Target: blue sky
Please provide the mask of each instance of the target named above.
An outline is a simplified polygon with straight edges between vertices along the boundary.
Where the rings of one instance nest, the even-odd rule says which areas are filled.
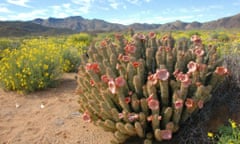
[[[111,22],[125,24],[129,24],[137,22],[140,23],[156,23],[161,24],[174,21],[179,20],[186,22],[190,22],[195,21],[204,22],[218,19],[224,17],[231,16],[240,13],[240,0],[164,0],[166,1],[160,0],[0,0],[0,20],[32,20],[36,18],[50,18],[48,17],[62,18],[70,16],[81,16],[85,18],[92,19],[94,18],[101,19]]]

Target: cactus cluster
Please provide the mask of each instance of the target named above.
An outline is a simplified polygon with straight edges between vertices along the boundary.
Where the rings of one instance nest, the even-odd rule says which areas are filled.
[[[115,34],[115,39],[105,39],[101,42],[92,44],[86,55],[82,55],[82,63],[79,67],[76,93],[79,95],[80,110],[83,114],[83,119],[102,127],[104,130],[113,132],[114,136],[112,143],[117,144],[124,143],[129,137],[138,136],[144,139],[144,144],[151,144],[153,140],[161,141],[166,140],[170,140],[175,132],[179,130],[181,124],[193,114],[203,107],[206,102],[210,100],[211,94],[228,73],[227,69],[221,66],[222,60],[218,57],[215,46],[204,46],[199,36],[195,35],[189,39],[185,38],[179,39],[176,43],[171,34],[163,36],[161,39],[157,39],[155,32],[151,32],[147,35],[137,33],[133,35],[131,41],[125,40],[123,35],[119,34]]]

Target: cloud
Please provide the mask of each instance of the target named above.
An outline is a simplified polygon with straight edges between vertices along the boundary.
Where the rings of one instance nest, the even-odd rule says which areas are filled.
[[[0,5],[0,13],[11,13],[13,11],[11,11],[6,7],[4,5]]]
[[[27,3],[31,1],[29,0],[7,0],[8,3],[19,6],[30,8],[31,6],[30,7]]]
[[[138,0],[126,0],[130,3],[135,4],[139,4],[141,2]]]
[[[30,12],[15,13],[7,16],[7,19],[10,20],[32,20],[36,18],[47,18],[47,11],[42,9],[43,10],[38,9],[40,10],[34,10]]]
[[[71,2],[79,6],[80,6],[79,11],[83,12],[84,13],[88,13],[91,7],[92,7],[92,2],[93,4],[94,0],[71,0]]]
[[[119,3],[115,0],[108,0],[108,2],[109,2],[111,7],[114,9],[118,9]]]

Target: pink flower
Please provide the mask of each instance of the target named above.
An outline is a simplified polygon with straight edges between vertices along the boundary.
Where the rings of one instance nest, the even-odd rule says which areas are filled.
[[[181,73],[177,75],[177,80],[182,81],[180,82],[185,82],[189,81],[189,77],[188,74],[185,74]]]
[[[126,62],[129,62],[130,61],[130,57],[126,55],[120,54],[119,53],[118,60]]]
[[[94,80],[91,79],[90,81],[90,85],[93,86],[95,86],[95,84]]]
[[[117,87],[121,87],[125,85],[126,83],[125,79],[124,78],[120,76],[121,77],[117,77],[115,80],[115,84]]]
[[[179,74],[183,73],[178,69],[176,69],[173,73],[173,74],[175,77],[176,79],[178,75]]]
[[[201,39],[198,35],[194,35],[191,37],[191,41],[195,43],[201,43]]]
[[[146,38],[144,34],[138,33],[137,36],[137,38],[141,40],[145,40]]]
[[[198,48],[194,50],[194,53],[199,57],[203,56],[204,54],[204,50],[202,48]]]
[[[108,79],[107,75],[103,75],[102,74],[101,79],[104,83],[108,83],[109,81],[109,77]]]
[[[150,99],[149,101],[148,99],[148,107],[152,110],[158,110],[159,108],[159,101],[154,99]]]
[[[161,129],[160,134],[163,140],[168,140],[172,139],[172,131],[170,130],[162,130]]]
[[[147,117],[147,121],[150,121],[148,122],[152,121],[153,117],[153,115],[151,115]],[[162,118],[162,116],[159,115],[158,118],[159,122]]]
[[[84,112],[82,116],[83,120],[86,122],[91,122],[91,118],[88,112]]]
[[[127,103],[127,104],[131,102],[131,98],[129,97],[125,97],[125,103]]]
[[[155,36],[157,35],[153,32],[149,32],[149,35],[150,39],[157,37]]]
[[[123,113],[119,113],[118,115],[119,119],[123,119],[124,117]]]
[[[204,102],[201,100],[199,100],[197,104],[199,109],[202,109],[204,105]]]
[[[166,47],[165,50],[166,52],[170,52],[171,51],[171,47]]]
[[[217,67],[215,71],[215,73],[221,76],[223,76],[229,74],[229,72],[227,68],[223,67]]]
[[[164,81],[168,80],[169,76],[170,76],[168,71],[166,70],[168,69],[158,69],[155,74],[156,78],[160,80]]]
[[[138,68],[141,63],[136,61],[134,62],[132,62],[132,64],[134,68]]]
[[[131,123],[132,122],[138,119],[140,117],[138,115],[133,113],[129,113],[128,115],[128,119]]]
[[[187,66],[188,68],[188,72],[193,72],[197,71],[198,65],[196,62],[192,61],[190,61]]]
[[[114,81],[115,80],[110,79],[112,80],[109,80],[108,85],[108,87],[112,94],[116,94],[116,85]]]
[[[194,105],[194,100],[190,98],[187,98],[185,102],[185,106],[188,108],[192,108]]]
[[[183,100],[181,99],[177,99],[174,104],[175,108],[178,109],[182,108],[183,106]]]
[[[93,70],[95,74],[96,73],[99,73],[100,71],[99,65],[96,63],[87,63],[85,67],[86,71]]]
[[[108,41],[105,40],[101,41],[100,46],[102,47],[106,47],[107,46],[107,42]]]
[[[156,77],[154,76],[156,75],[151,74],[148,76],[148,80],[152,85],[156,85],[158,81]]]
[[[126,45],[124,49],[125,49],[126,54],[134,54],[136,50],[136,47],[133,45],[129,44],[127,45]]]
[[[185,87],[189,87],[192,83],[191,79],[187,79],[189,80],[182,82],[182,85]]]

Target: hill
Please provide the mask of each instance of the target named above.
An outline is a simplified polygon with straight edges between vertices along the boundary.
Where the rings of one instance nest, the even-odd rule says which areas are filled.
[[[227,29],[240,28],[240,14],[237,15],[226,17],[216,20],[202,23],[195,21],[190,23],[184,22],[177,20],[173,22],[162,24],[135,23],[128,25],[124,25],[116,23],[111,23],[103,20],[97,19],[86,19],[80,16],[73,16],[65,18],[54,18],[42,19],[38,18],[31,21],[0,21],[0,37],[9,36],[15,36],[38,35],[49,35],[68,34],[82,32],[100,32],[119,31],[124,30],[129,28],[133,28],[135,30],[158,30],[160,31],[179,30],[206,29],[208,30],[221,29]]]
[[[62,28],[51,28],[29,22],[13,21],[4,21],[6,22],[0,21],[0,37],[4,37],[17,36],[15,37],[24,36],[42,35],[51,35],[66,34],[77,33],[73,31],[68,29]]]

